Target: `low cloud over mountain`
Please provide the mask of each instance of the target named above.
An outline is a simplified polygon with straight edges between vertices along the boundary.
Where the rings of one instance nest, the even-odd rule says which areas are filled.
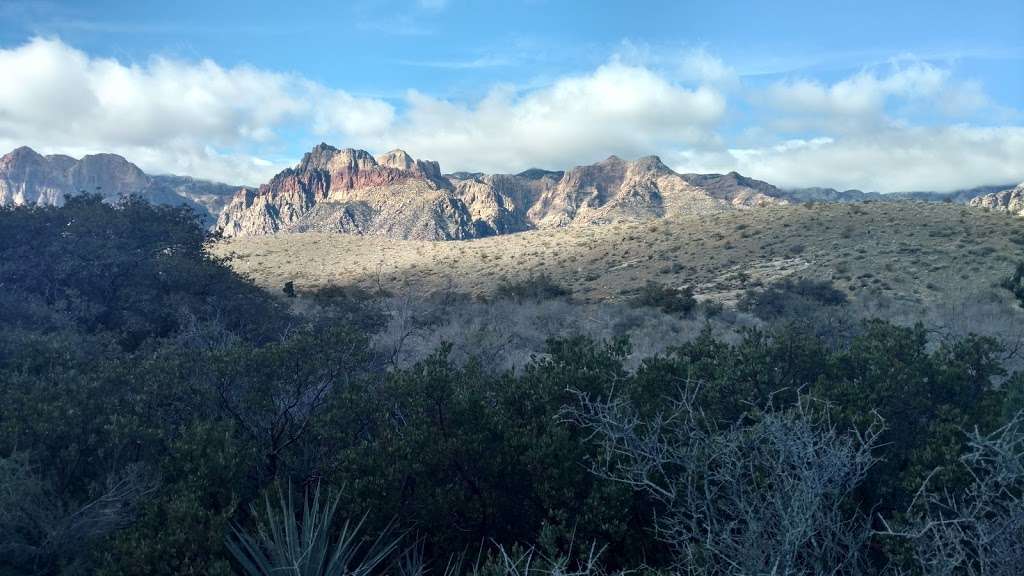
[[[142,63],[94,57],[55,38],[36,38],[27,43],[0,50],[0,147],[10,149],[26,143],[45,153],[83,154],[109,150],[130,157],[148,172],[186,173],[210,179],[258,184],[291,164],[311,138],[358,143],[378,153],[401,146],[415,155],[435,158],[450,169],[513,173],[535,166],[554,167],[594,162],[612,153],[630,158],[656,152],[677,172],[740,172],[787,187],[824,186],[892,191],[921,189],[946,190],[1024,179],[1024,134],[1020,111],[996,105],[977,81],[960,78],[954,69],[909,57],[873,66],[831,82],[795,76],[766,83],[749,80],[704,48],[656,58],[643,50],[624,48],[601,65],[528,84],[497,84],[466,98],[443,97],[411,89],[396,99],[365,95],[295,74],[243,65],[225,66],[213,61],[154,56]]]

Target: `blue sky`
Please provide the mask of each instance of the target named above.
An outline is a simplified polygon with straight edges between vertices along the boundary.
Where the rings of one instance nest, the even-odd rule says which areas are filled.
[[[469,2],[456,0],[319,2],[59,2],[0,0],[0,74],[12,81],[0,89],[0,146],[28,144],[48,152],[118,151],[152,172],[179,172],[237,182],[258,183],[320,141],[378,151],[401,146],[417,156],[440,160],[445,170],[517,171],[536,165],[553,169],[596,161],[613,153],[629,157],[656,153],[677,171],[738,171],[785,186],[818,185],[882,190],[943,189],[1024,180],[1024,1],[933,2],[552,2],[544,1]]]

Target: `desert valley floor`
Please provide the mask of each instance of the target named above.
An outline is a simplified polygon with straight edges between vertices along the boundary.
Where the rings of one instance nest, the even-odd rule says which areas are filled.
[[[285,234],[227,239],[212,246],[213,253],[227,258],[236,270],[275,292],[289,280],[302,292],[332,285],[407,287],[425,292],[452,289],[485,297],[500,282],[546,273],[583,302],[623,300],[650,280],[674,286],[693,285],[698,297],[733,303],[740,291],[789,276],[829,279],[852,296],[867,294],[910,303],[1000,298],[992,287],[1011,270],[1024,251],[1024,220],[1004,214],[945,203],[898,203],[828,204],[776,206],[699,216],[543,230],[465,241],[408,241],[325,233]]]

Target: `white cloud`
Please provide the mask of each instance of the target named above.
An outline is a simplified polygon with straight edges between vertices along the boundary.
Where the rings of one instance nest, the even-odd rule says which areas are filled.
[[[383,101],[375,99],[354,97],[342,91],[330,91],[318,88],[312,91],[317,93],[313,116],[316,133],[324,134],[338,132],[357,140],[381,134],[391,126],[395,118],[395,111],[391,105]]]
[[[933,96],[945,86],[950,73],[926,63],[916,63],[908,67],[898,68],[888,75],[880,77],[873,72],[865,71],[828,86],[814,80],[803,79],[778,82],[768,90],[769,103],[782,110],[843,115],[880,114],[887,98],[894,96],[917,98]]]
[[[868,70],[831,84],[805,79],[778,83],[750,97],[769,106],[771,120],[746,126],[730,147],[718,133],[729,119],[725,93],[741,87],[731,67],[702,49],[661,61],[662,68],[653,68],[639,50],[584,73],[559,77],[541,87],[494,86],[479,101],[453,101],[410,90],[400,104],[359,96],[294,75],[243,66],[226,68],[208,60],[193,62],[157,57],[139,65],[92,57],[55,39],[38,39],[0,54],[0,151],[27,144],[47,153],[118,152],[150,172],[171,172],[246,184],[259,184],[297,159],[283,154],[297,134],[309,144],[319,139],[378,152],[398,146],[418,157],[441,161],[442,169],[507,172],[533,167],[564,168],[617,154],[626,158],[659,153],[679,171],[718,172],[733,170],[783,186],[826,186],[886,191],[953,188],[1024,180],[1024,126],[917,126],[894,115],[893,101],[955,115],[992,106],[980,84],[955,80],[950,71],[917,61],[897,63],[884,75]],[[801,130],[797,138],[787,137],[786,130]]]
[[[739,84],[739,78],[735,70],[726,64],[719,58],[702,49],[697,49],[686,53],[682,56],[679,66],[679,74],[684,79],[704,84],[726,88],[736,88]]]
[[[1006,127],[986,128],[956,125],[947,127],[915,127],[886,129],[873,134],[837,138],[827,137],[787,140],[774,145],[757,148],[733,149],[724,154],[709,155],[683,154],[679,160],[702,171],[721,172],[732,170],[785,187],[827,186],[842,189],[856,188],[868,191],[890,192],[920,190],[950,191],[986,184],[1003,184],[1024,181],[1024,127]]]
[[[372,131],[362,132],[360,141],[373,148],[402,147],[414,155],[437,159],[445,170],[513,171],[535,166],[561,167],[601,159],[613,153],[628,156],[646,155],[671,145],[707,145],[716,141],[713,130],[726,111],[725,97],[711,88],[688,89],[675,84],[644,67],[624,64],[614,59],[589,74],[565,77],[546,87],[520,93],[510,86],[493,87],[481,101],[470,104],[442,100],[414,91],[407,93],[405,113],[392,119],[389,128],[375,135]],[[352,130],[342,125],[321,126],[352,136]]]
[[[61,152],[75,155],[100,151],[121,153],[148,171],[175,172],[248,184],[262,182],[281,163],[267,167],[253,161],[261,147],[274,148],[277,132],[282,126],[324,118],[353,132],[380,129],[391,108],[382,102],[354,97],[342,91],[331,90],[297,76],[245,67],[225,68],[209,60],[186,62],[157,57],[142,65],[127,65],[111,59],[92,58],[58,40],[37,38],[24,45],[0,51],[0,141],[10,147],[27,144],[47,153]]]
[[[874,70],[865,70],[830,85],[824,84],[817,80],[800,78],[777,82],[761,93],[754,94],[752,99],[779,114],[773,123],[776,128],[785,131],[798,131],[817,128],[841,132],[864,132],[875,131],[898,122],[886,108],[896,104],[903,104],[919,111],[935,111],[953,117],[968,115],[988,105],[988,100],[977,82],[953,80],[951,71],[912,58],[892,62],[886,75]]]

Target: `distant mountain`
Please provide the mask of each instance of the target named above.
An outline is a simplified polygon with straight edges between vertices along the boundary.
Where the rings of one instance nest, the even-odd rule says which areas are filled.
[[[901,201],[946,202],[960,204],[968,204],[974,198],[1006,189],[1013,186],[1004,184],[984,186],[947,192],[921,191],[887,193],[871,192],[864,192],[856,189],[841,191],[830,188],[815,187],[783,190],[783,196],[794,202],[817,202],[844,203],[874,201],[888,202]]]
[[[208,215],[214,221],[241,186],[227,184],[185,176],[160,174],[150,176],[155,185],[163,189],[171,191],[175,195],[203,208]]]
[[[970,200],[970,205],[977,207],[986,208],[998,211],[1005,211],[1018,216],[1024,216],[1024,182],[1013,188],[978,196]]]
[[[809,188],[790,189],[783,191],[784,195],[792,201],[800,203],[811,202],[838,203],[852,203],[868,201],[885,201],[887,196],[877,192],[865,192],[855,189],[840,191],[832,188],[808,187]]]
[[[1010,184],[990,185],[958,190],[946,193],[925,191],[915,192],[901,192],[884,196],[891,196],[901,199],[907,199],[920,201],[949,202],[957,204],[970,204],[973,199],[982,196],[1005,190],[1014,186],[1011,182]]]
[[[283,232],[326,231],[402,239],[457,240],[513,233],[534,229],[632,221],[682,214],[704,214],[778,204],[814,202],[915,201],[945,201],[1021,212],[1020,187],[1011,191],[1012,185],[986,186],[949,193],[911,192],[888,194],[826,188],[785,189],[732,172],[725,174],[679,174],[654,155],[627,161],[616,156],[561,172],[533,168],[516,174],[487,174],[479,172],[442,173],[438,163],[415,159],[400,149],[375,157],[367,151],[320,144],[303,156],[303,160],[256,189],[173,175],[149,175],[124,158],[113,154],[95,154],[76,159],[63,155],[42,155],[25,146],[0,157],[0,205],[60,205],[67,194],[96,191],[112,202],[127,194],[136,194],[156,204],[188,205],[226,236],[262,235]]]
[[[256,235],[280,232],[331,231],[407,239],[465,239],[541,228],[648,219],[676,213],[707,213],[788,202],[774,186],[737,175],[679,175],[653,156],[628,161],[614,156],[595,164],[576,167],[565,172],[534,169],[516,174],[489,174],[464,172],[442,175],[436,162],[415,160],[399,149],[376,158],[364,150],[338,149],[322,143],[305,156],[296,167],[285,170],[257,190],[240,190],[221,214],[217,227],[227,236]]]
[[[713,197],[728,201],[732,205],[738,207],[750,207],[768,204],[788,203],[790,199],[785,191],[765,182],[745,177],[734,171],[727,174],[686,174],[682,176],[687,182],[704,190]]]
[[[179,176],[150,176],[121,156],[110,154],[87,155],[78,160],[65,155],[42,155],[28,147],[20,147],[0,158],[0,206],[19,205],[61,205],[66,195],[83,192],[98,193],[111,202],[125,195],[136,194],[154,203],[178,205],[185,204],[196,210],[211,225],[225,203],[238,187]]]

